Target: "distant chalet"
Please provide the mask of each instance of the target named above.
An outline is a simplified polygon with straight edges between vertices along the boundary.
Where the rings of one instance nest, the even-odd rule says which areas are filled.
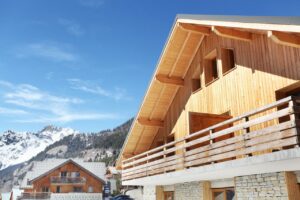
[[[19,188],[25,190],[21,197],[17,198],[20,200],[31,199],[75,199],[84,199],[91,200],[102,199],[102,194],[103,186],[105,183],[105,176],[106,170],[105,163],[97,162],[86,162],[80,159],[49,159],[49,160],[33,162],[29,170],[26,174]]]

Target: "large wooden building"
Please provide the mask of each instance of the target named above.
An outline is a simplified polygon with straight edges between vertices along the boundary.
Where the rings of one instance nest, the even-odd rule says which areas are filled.
[[[105,174],[106,170],[105,163],[97,162],[85,162],[80,159],[49,159],[49,160],[34,162],[25,176],[20,187],[24,191],[18,200],[27,199],[79,199],[102,199],[102,192],[105,181]]]
[[[178,200],[211,199],[300,199],[299,183],[300,157],[299,139],[300,85],[300,17],[262,17],[179,15],[175,21],[142,104],[125,142],[117,163],[118,167],[122,169],[122,177],[123,185],[142,186],[144,199],[174,199]]]

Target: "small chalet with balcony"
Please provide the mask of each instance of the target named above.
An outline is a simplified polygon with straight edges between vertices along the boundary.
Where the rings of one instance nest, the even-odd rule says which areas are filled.
[[[105,174],[106,170],[105,163],[97,162],[88,162],[78,159],[49,159],[49,160],[34,162],[25,176],[21,184],[20,189],[25,190],[19,198],[19,200],[26,199],[78,199],[102,199],[102,192],[105,181]]]
[[[291,199],[295,200],[300,199],[299,183],[300,159],[299,137],[300,89],[300,17],[265,17],[178,15],[174,23],[142,103],[125,142],[117,162],[117,167],[122,170],[122,184],[126,186],[141,186],[143,198],[149,200],[198,200]]]

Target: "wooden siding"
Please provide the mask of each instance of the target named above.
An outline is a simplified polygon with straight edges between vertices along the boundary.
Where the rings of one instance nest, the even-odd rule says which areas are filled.
[[[277,100],[276,99],[276,91],[300,80],[300,49],[276,44],[264,34],[254,34],[251,42],[229,39],[212,34],[205,37],[185,77],[185,86],[179,89],[166,115],[164,127],[159,130],[155,140],[160,140],[171,133],[175,133],[175,139],[180,139],[189,133],[189,124],[188,117],[190,112],[221,114],[228,112],[233,116],[237,116],[240,114]],[[203,67],[204,63],[204,57],[215,49],[217,50],[219,78],[210,84],[205,86]],[[234,49],[236,65],[235,68],[223,75],[222,70],[222,63],[220,59],[221,47]],[[202,89],[192,94],[192,76],[199,67],[201,72]]]
[[[93,187],[93,193],[101,193],[103,185],[101,181],[90,174],[86,172],[87,171],[70,162],[50,173],[38,179],[33,182],[33,189],[31,190],[25,190],[25,192],[42,192],[42,188],[44,187],[48,187],[52,193],[56,193],[56,186],[60,186],[61,193],[66,193],[73,192],[73,187],[82,187],[82,192],[88,193],[88,187],[91,186]],[[81,185],[77,184],[60,184],[62,185],[56,184],[51,184],[51,180],[50,182],[51,177],[58,177],[62,171],[66,171],[70,173],[73,172],[78,172],[80,173],[80,177],[82,177],[86,179],[86,183]]]

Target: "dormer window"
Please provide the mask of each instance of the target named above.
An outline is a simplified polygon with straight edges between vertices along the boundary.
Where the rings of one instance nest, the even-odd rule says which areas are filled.
[[[193,93],[196,92],[201,89],[201,85],[200,72],[200,68],[199,65],[193,75],[192,80],[192,91]]]
[[[206,85],[209,84],[215,80],[219,77],[218,71],[217,58],[217,50],[215,49],[206,56],[205,55],[204,61],[204,65],[205,79],[205,83]]]
[[[234,50],[232,49],[226,48],[222,48],[221,51],[222,67],[223,74],[224,74],[235,68],[235,57]]]

